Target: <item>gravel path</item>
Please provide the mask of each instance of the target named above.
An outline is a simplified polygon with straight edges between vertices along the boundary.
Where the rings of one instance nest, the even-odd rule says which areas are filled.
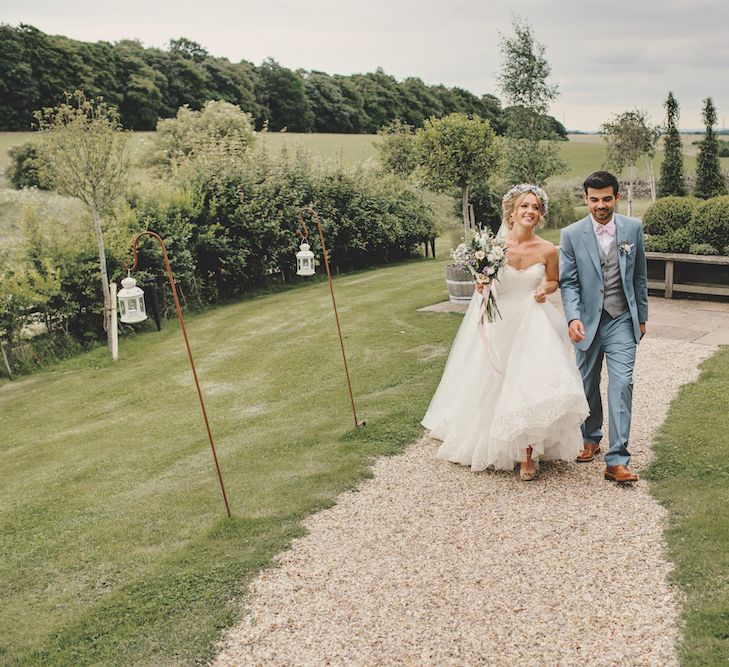
[[[312,516],[305,523],[310,533],[278,558],[279,567],[264,571],[252,584],[245,618],[227,636],[214,665],[677,665],[675,643],[679,635],[677,593],[666,581],[671,568],[663,553],[662,529],[665,513],[649,494],[645,481],[630,488],[619,487],[602,480],[603,464],[547,463],[538,482],[521,484],[513,473],[477,472],[433,458],[438,444],[426,437],[399,456],[377,460],[374,479],[341,496],[336,506]],[[713,352],[713,348],[648,337],[640,346],[636,366],[632,442],[633,463],[639,470],[651,459],[650,442],[679,386],[696,378],[696,364]]]

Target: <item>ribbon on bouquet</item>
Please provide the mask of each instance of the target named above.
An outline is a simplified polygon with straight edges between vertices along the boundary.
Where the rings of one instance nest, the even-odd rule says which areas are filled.
[[[485,285],[481,293],[482,299],[479,311],[479,318],[477,326],[479,334],[487,352],[491,364],[495,371],[501,376],[502,372],[497,363],[498,359],[489,335],[488,326],[488,318],[487,305],[493,291],[493,297],[496,298],[496,292],[495,285]]]

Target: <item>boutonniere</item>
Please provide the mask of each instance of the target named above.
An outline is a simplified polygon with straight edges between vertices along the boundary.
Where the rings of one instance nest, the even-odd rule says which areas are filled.
[[[624,241],[619,244],[618,248],[621,254],[625,255],[629,255],[631,253],[635,243],[627,242],[629,241]]]

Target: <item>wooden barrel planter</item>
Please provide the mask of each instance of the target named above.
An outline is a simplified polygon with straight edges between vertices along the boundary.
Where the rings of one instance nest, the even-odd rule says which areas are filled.
[[[468,270],[458,265],[447,265],[445,268],[445,276],[450,302],[469,304],[475,288],[475,281]]]

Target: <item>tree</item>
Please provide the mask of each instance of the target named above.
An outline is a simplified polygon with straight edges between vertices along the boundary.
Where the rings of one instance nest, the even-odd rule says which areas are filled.
[[[687,191],[684,173],[682,144],[678,129],[679,105],[671,92],[669,92],[665,105],[667,115],[664,138],[664,160],[661,166],[660,180],[658,186],[658,197],[675,196],[685,196]]]
[[[175,118],[160,120],[148,151],[147,158],[149,163],[160,166],[164,171],[180,164],[185,159],[205,151],[215,144],[219,154],[241,157],[255,140],[252,117],[235,105],[222,101],[211,101],[206,103],[201,111],[194,111],[185,106],[180,108]]]
[[[335,75],[334,77],[340,87],[341,92],[346,104],[351,111],[349,119],[352,125],[352,133],[363,133],[368,123],[368,119],[364,109],[363,98],[355,84],[350,77],[341,75]]]
[[[280,65],[275,60],[268,58],[258,69],[262,91],[262,101],[271,131],[278,131],[285,128],[293,132],[310,132],[313,121],[313,116],[307,99],[304,81],[300,75]]]
[[[39,260],[36,267],[25,263],[18,264],[17,258],[10,258],[6,251],[1,251],[0,256],[0,326],[10,347],[12,347],[25,322],[26,312],[30,309],[42,310],[49,300],[58,294],[60,290],[59,272],[47,258]]]
[[[352,75],[350,79],[360,94],[363,106],[363,110],[367,120],[363,129],[367,132],[375,132],[381,127],[396,118],[404,118],[402,99],[396,79],[386,73],[379,67],[374,73]]]
[[[107,103],[117,107],[122,101],[124,94],[124,83],[118,79],[118,65],[116,47],[108,42],[82,42],[68,39],[69,47],[76,51],[80,60],[84,64],[83,79],[67,90],[78,88],[84,90],[87,96],[94,97],[103,96]],[[39,108],[44,105],[39,105],[33,108]]]
[[[379,130],[380,140],[375,146],[380,155],[380,161],[385,169],[402,177],[408,177],[418,166],[415,143],[415,134],[412,126],[396,119]]]
[[[136,40],[124,40],[116,45],[115,49],[117,60],[117,79],[122,91],[119,106],[120,121],[126,128],[143,131],[154,130],[158,116],[162,111],[162,93],[157,84],[157,70],[144,61],[145,56],[144,47]],[[159,84],[168,86],[168,79],[163,77]]]
[[[704,140],[700,144],[697,160],[696,181],[694,192],[695,196],[704,199],[727,194],[727,187],[725,178],[722,172],[718,155],[719,149],[718,139],[714,129],[717,119],[717,114],[711,97],[705,99],[705,104],[702,115],[706,129]]]
[[[558,144],[553,140],[547,140],[535,141],[526,137],[515,136],[508,131],[505,138],[506,156],[505,176],[509,182],[516,183],[527,182],[542,185],[552,176],[563,172],[567,169],[567,165],[560,156]],[[512,124],[512,129],[519,126]],[[530,124],[525,118],[525,124]]]
[[[47,189],[47,184],[43,183],[40,175],[38,150],[36,146],[33,142],[28,142],[11,147],[8,151],[9,163],[6,169],[5,175],[15,189],[35,187],[41,189]]]
[[[353,132],[354,124],[353,120],[356,115],[356,111],[345,96],[342,90],[340,80],[323,72],[313,71],[304,74],[307,98],[313,117],[312,131],[317,132],[328,132],[349,133]]]
[[[568,141],[567,131],[563,124],[551,115],[543,114],[537,121],[545,138],[555,141]],[[522,119],[518,116],[525,113],[524,107],[511,106],[503,109],[502,116],[505,126],[517,127]]]
[[[209,54],[206,49],[196,42],[184,37],[170,40],[168,44],[169,51],[178,54],[182,57],[199,63],[204,61]]]
[[[0,52],[3,64],[0,68],[0,110],[3,129],[19,129],[26,130],[32,126],[32,110],[48,104],[62,96],[64,91],[77,88],[85,82],[88,71],[77,52],[71,46],[71,41],[63,37],[48,35],[29,25],[20,24],[17,29],[3,26],[0,36]]]
[[[500,101],[491,93],[478,96],[462,88],[427,84],[412,76],[399,82],[381,69],[369,73],[346,76],[314,72],[292,71],[269,59],[259,67],[245,61],[235,63],[213,56],[201,45],[185,37],[171,40],[164,49],[143,46],[138,40],[127,39],[116,42],[84,42],[61,36],[48,35],[30,26],[21,24],[15,27],[0,24],[0,130],[26,130],[31,126],[33,110],[54,105],[67,90],[83,89],[88,97],[102,96],[108,104],[118,107],[122,124],[126,129],[153,130],[159,117],[173,118],[182,105],[198,111],[208,100],[225,100],[254,115],[257,130],[267,124],[273,131],[286,126],[290,131],[359,132],[373,133],[396,118],[415,127],[421,126],[427,118],[457,112],[487,118],[499,135],[504,132]]]
[[[482,111],[477,114],[488,120],[497,134],[502,135],[505,133],[505,123],[503,117],[503,112],[500,99],[491,94],[487,93],[482,95],[480,99]]]
[[[39,83],[26,50],[26,35],[22,25],[17,29],[4,25],[0,25],[0,62],[4,63],[0,71],[0,127],[4,130],[20,130],[27,131],[31,124],[31,110],[35,108],[40,96]]]
[[[402,100],[403,122],[414,127],[420,127],[431,116],[442,116],[444,110],[441,102],[431,89],[421,79],[414,77],[409,77],[399,84],[399,89]]]
[[[167,103],[173,111],[184,105],[196,110],[201,109],[205,102],[210,99],[207,74],[200,63],[185,56],[179,51],[165,52],[160,62],[159,70],[167,82],[166,91]]]
[[[442,118],[431,118],[416,132],[416,152],[424,181],[429,187],[441,191],[455,186],[461,189],[462,210],[464,229],[464,240],[468,241],[469,223],[469,214],[468,209],[470,189],[483,184],[497,171],[500,162],[501,152],[496,135],[489,122],[478,117],[469,117],[458,112]]]
[[[513,182],[528,182],[542,184],[551,176],[565,171],[567,166],[560,156],[559,146],[554,142],[555,137],[553,120],[547,114],[550,104],[558,95],[558,87],[550,83],[551,67],[545,57],[545,46],[535,40],[530,26],[522,19],[514,17],[512,25],[515,34],[511,37],[502,36],[500,44],[502,63],[498,79],[499,85],[511,109],[506,118],[506,177]]]
[[[629,171],[628,192],[628,214],[632,216],[633,187],[636,177],[636,165],[640,158],[645,156],[650,178],[652,182],[652,194],[655,194],[652,175],[652,162],[655,155],[655,145],[659,135],[656,127],[651,125],[646,112],[642,110],[634,110],[615,115],[613,119],[603,124],[601,129],[607,144],[607,158],[605,167],[620,175],[627,167]]]
[[[112,205],[123,192],[129,167],[127,148],[127,135],[122,131],[117,110],[107,105],[102,98],[88,99],[81,91],[76,91],[73,96],[67,95],[66,102],[52,108],[45,108],[35,114],[42,140],[41,147],[43,158],[40,165],[52,186],[60,193],[80,199],[91,211],[97,241],[102,290],[104,301],[104,327],[107,333],[107,340],[111,349],[111,304],[104,239],[101,224],[101,213]]]

